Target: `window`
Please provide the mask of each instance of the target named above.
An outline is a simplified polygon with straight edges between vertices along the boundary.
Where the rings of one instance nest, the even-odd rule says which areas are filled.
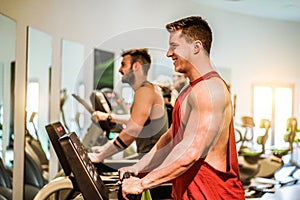
[[[255,124],[255,128],[254,133],[255,133],[254,138],[257,138],[258,135],[263,134],[263,130],[259,129],[259,123],[262,118],[266,118],[271,120],[271,127],[268,140],[266,146],[286,147],[289,144],[284,141],[284,136],[286,133],[286,125],[287,119],[293,116],[293,92],[294,88],[293,85],[254,85],[253,90],[253,115]]]

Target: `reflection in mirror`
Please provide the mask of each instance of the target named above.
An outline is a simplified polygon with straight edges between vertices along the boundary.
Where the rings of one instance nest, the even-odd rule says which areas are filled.
[[[26,121],[25,153],[25,169],[24,174],[25,194],[26,198],[30,198],[30,195],[34,195],[42,188],[49,178],[48,173],[49,159],[49,145],[48,136],[45,129],[45,125],[49,123],[49,109],[50,87],[50,80],[52,49],[52,37],[46,33],[31,27],[28,27],[27,31],[27,76]],[[32,179],[36,180],[34,184],[34,188],[31,192],[25,187],[28,185],[32,185]]]
[[[52,39],[50,35],[34,28],[28,26],[28,40],[27,75],[27,92],[26,109],[27,117],[26,115],[27,128],[30,134],[35,138],[39,138],[42,146],[45,151],[49,150],[48,149],[48,137],[46,132],[44,126],[49,123],[49,100],[50,82],[49,80],[51,67]]]
[[[81,124],[83,124],[83,116],[84,108],[80,105],[71,103],[73,102],[72,92],[78,95],[83,98],[85,94],[85,87],[83,83],[83,76],[80,72],[82,65],[84,61],[84,46],[80,43],[64,39],[62,41],[62,52],[61,91],[61,100],[60,104],[61,114],[61,120],[64,124],[66,129],[70,132],[70,131],[74,131],[80,135],[81,129]]]
[[[0,144],[1,158],[5,163],[7,167],[12,167],[13,153],[12,154],[13,140],[13,105],[13,96],[12,96],[14,88],[14,65],[15,61],[16,33],[16,22],[1,14],[0,15],[0,45],[1,43],[0,50]]]
[[[12,96],[14,89],[14,71],[15,63],[16,29],[16,22],[5,16],[0,14],[0,66],[0,163],[1,161],[0,167],[4,167],[8,170],[12,172],[13,150],[13,128],[14,130],[13,115],[14,97]],[[0,176],[0,181],[3,187],[0,191],[5,192],[4,190],[11,191],[12,187],[10,182],[7,182],[7,180],[11,180],[10,174],[4,174],[2,170]],[[9,179],[4,178],[9,176]],[[6,198],[10,198],[6,196]]]

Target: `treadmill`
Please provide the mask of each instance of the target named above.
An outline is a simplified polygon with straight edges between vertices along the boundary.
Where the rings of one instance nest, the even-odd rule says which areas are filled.
[[[104,163],[92,163],[87,154],[87,150],[86,149],[75,132],[67,133],[60,121],[46,125],[46,130],[55,151],[57,155],[62,168],[66,176],[64,180],[66,184],[64,185],[65,189],[72,189],[81,192],[84,199],[98,199],[102,200],[111,199],[117,199],[124,200],[118,193],[120,185],[116,184],[119,179],[119,176],[105,176],[105,174],[114,174],[118,168],[134,164],[137,160],[105,160]],[[126,114],[125,110],[122,106],[122,109],[113,102],[111,106],[110,101],[115,102],[117,98],[113,94],[111,90],[106,90],[104,91],[94,91],[91,96],[91,100],[93,107],[88,104],[77,95],[73,94],[73,97],[87,109],[91,114],[94,110],[98,110],[106,112],[111,112],[115,107],[115,112],[119,114]],[[150,190],[153,199],[170,199],[171,193],[171,183],[167,183]],[[108,133],[115,128],[115,124],[105,122],[99,125]],[[59,191],[53,182],[53,190]],[[133,199],[138,199],[133,196]]]
[[[59,161],[66,176],[64,180],[63,179],[64,189],[72,189],[74,193],[79,192],[81,193],[84,199],[110,200],[114,199],[123,200],[119,189],[120,185],[117,184],[119,177],[117,176],[100,176],[100,173],[105,171],[100,170],[92,163],[87,154],[87,150],[81,142],[78,136],[74,132],[68,133],[65,130],[63,126],[59,121],[46,126],[46,129],[54,149],[58,157]],[[150,190],[152,199],[171,199],[171,184],[166,183]],[[56,192],[59,190],[58,185],[54,182],[52,186]],[[130,199],[138,200],[141,196],[131,195]]]
[[[51,142],[60,162],[61,165],[64,172],[67,177],[74,177],[74,180],[71,180],[75,190],[77,189],[81,192],[84,199],[93,199],[106,200],[111,199],[109,195],[109,191],[105,185],[93,164],[87,155],[87,151],[76,134],[77,133],[72,132],[67,134],[63,126],[60,122],[55,122],[55,123],[47,125],[46,128],[48,134]]]
[[[109,193],[96,169],[89,158],[86,150],[80,141],[77,135],[73,132],[61,137],[59,140],[67,161],[75,178],[79,188],[83,195],[84,199],[90,199],[109,200]]]

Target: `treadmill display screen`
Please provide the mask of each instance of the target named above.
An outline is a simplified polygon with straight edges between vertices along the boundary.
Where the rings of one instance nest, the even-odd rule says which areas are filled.
[[[79,188],[82,194],[85,199],[99,199],[104,200],[109,199],[109,193],[103,182],[96,169],[89,158],[86,150],[75,133],[71,133],[63,136],[59,139],[61,145],[70,167],[74,175]]]
[[[51,142],[57,155],[61,165],[64,171],[66,176],[74,175],[76,182],[76,188],[78,187],[82,194],[85,199],[109,200],[109,192],[91,161],[88,156],[85,148],[82,144],[76,133],[66,133],[66,132],[63,126],[60,122],[56,122],[46,126],[46,129]]]
[[[63,126],[60,122],[57,122],[50,124],[45,127],[52,145],[57,155],[60,162],[61,166],[64,171],[65,175],[69,176],[71,174],[71,170],[69,165],[66,159],[66,157],[61,146],[59,142],[59,138],[66,134],[67,134]]]

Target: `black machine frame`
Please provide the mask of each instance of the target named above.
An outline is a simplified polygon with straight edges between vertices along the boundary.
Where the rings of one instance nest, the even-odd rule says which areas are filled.
[[[92,199],[109,200],[109,192],[93,164],[89,158],[87,152],[85,148],[78,137],[74,132],[67,134],[63,126],[60,122],[56,122],[46,126],[46,129],[49,136],[51,142],[60,162],[62,167],[64,171],[67,176],[74,175],[76,182],[76,187],[78,187],[82,194],[85,199]]]

